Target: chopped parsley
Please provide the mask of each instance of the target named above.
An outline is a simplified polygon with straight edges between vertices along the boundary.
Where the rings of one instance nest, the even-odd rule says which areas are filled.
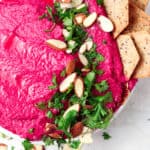
[[[12,145],[11,150],[15,150],[15,147],[13,146]]]
[[[97,0],[97,4],[99,5],[103,5],[104,1],[105,0]]]
[[[44,110],[48,107],[47,106],[45,102],[38,102],[35,106],[40,109],[43,110]]]
[[[53,15],[52,8],[50,6],[46,6],[47,13],[50,18],[54,23],[55,21],[55,19]]]
[[[47,118],[52,118],[53,116],[52,112],[50,111],[49,110],[46,114]]]
[[[54,144],[54,140],[47,136],[43,136],[43,141],[47,147],[48,146]]]
[[[31,128],[27,131],[31,134],[34,132],[34,128]]]
[[[78,149],[81,143],[79,140],[73,140],[75,141],[71,141],[69,144],[70,147],[74,149]]]
[[[96,73],[97,69],[96,69],[100,62],[104,61],[104,57],[96,51],[96,45],[94,44],[90,51],[88,51],[84,53],[86,57],[87,58],[90,65],[89,66],[89,67],[93,67],[92,68]]]
[[[64,27],[67,31],[69,36],[65,37],[66,42],[68,42],[69,47],[68,47],[72,52],[76,52],[80,46],[84,41],[87,37],[87,34],[85,30],[81,26],[74,24],[74,17],[77,13],[81,13],[81,12],[85,11],[86,14],[87,10],[85,6],[84,9],[79,10],[73,9],[68,9],[64,11],[60,8],[60,5],[57,1],[55,4],[56,13],[59,19],[62,20]],[[70,40],[74,41],[74,43],[75,44],[71,45],[69,43]]]
[[[28,139],[27,139],[23,141],[22,144],[23,145],[25,150],[32,150],[33,147],[34,149],[34,145],[32,144],[31,143]]]
[[[65,77],[66,75],[66,69],[62,70],[62,71],[60,75],[61,77]]]
[[[104,132],[103,131],[103,135],[102,135],[104,139],[104,140],[108,140],[112,137],[108,134],[110,133]]]
[[[68,112],[66,116],[64,117],[66,118],[63,117],[59,120],[58,125],[59,129],[64,130],[62,131],[67,132],[68,128],[71,124],[71,123],[75,121],[77,116],[77,112],[74,110],[70,110],[72,111]]]
[[[52,84],[54,84],[48,87],[50,90],[56,89],[58,85],[57,83],[56,76],[57,75],[53,75],[52,80]]]
[[[100,92],[106,92],[104,91],[108,90],[109,87],[107,81],[105,80],[101,81],[100,83],[96,83],[95,86],[96,90]]]

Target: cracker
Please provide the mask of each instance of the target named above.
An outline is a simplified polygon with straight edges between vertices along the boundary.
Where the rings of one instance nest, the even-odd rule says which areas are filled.
[[[108,16],[112,21],[115,27],[114,31],[113,33],[115,39],[128,25],[129,23],[129,1],[127,0],[104,0],[104,5],[106,9]]]
[[[145,31],[139,31],[141,32],[136,32],[132,34],[132,36],[138,49],[139,53],[141,57],[140,63],[138,65],[134,73],[134,77],[137,78],[143,78],[150,77],[150,33],[149,33]]]
[[[148,4],[149,0],[130,0],[131,3],[134,4],[140,8],[144,10],[145,10],[145,9]]]
[[[123,65],[123,67],[124,73],[127,79],[130,79],[140,59],[140,57],[136,48],[132,39],[129,35],[120,35],[117,39],[117,43],[118,45],[121,58]]]
[[[150,16],[148,15],[142,10],[136,6],[131,4],[130,3],[129,11],[130,9],[129,19],[130,17],[129,21],[130,21],[129,25],[125,31],[123,32],[126,33],[130,33],[140,31],[148,31],[150,34]]]

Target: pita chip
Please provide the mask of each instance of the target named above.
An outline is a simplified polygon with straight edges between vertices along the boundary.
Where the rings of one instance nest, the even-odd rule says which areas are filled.
[[[129,1],[127,0],[104,0],[104,5],[109,18],[110,18],[113,23],[115,27],[114,31],[113,33],[115,39],[128,25],[129,23]]]
[[[134,73],[134,77],[137,78],[143,78],[150,77],[150,33],[149,33],[145,31],[139,31],[141,32],[136,32],[132,34],[133,38],[138,49],[139,53],[141,57],[141,59]]]
[[[128,27],[127,28],[123,33],[127,33],[129,34],[133,32],[142,31],[148,31],[150,34],[150,16],[144,12],[144,11],[137,7],[138,6],[132,5],[130,3],[130,15],[129,13],[130,18],[129,21],[130,19],[129,23],[130,22]]]
[[[148,4],[149,0],[130,0],[131,3],[136,5],[138,7],[143,10],[145,10],[145,9]]]
[[[136,48],[132,39],[129,35],[120,35],[117,39],[117,43],[118,45],[121,58],[123,65],[123,67],[124,73],[128,81],[130,79],[140,59],[140,57]]]

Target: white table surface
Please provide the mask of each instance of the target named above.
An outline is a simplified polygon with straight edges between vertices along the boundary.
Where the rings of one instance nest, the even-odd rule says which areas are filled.
[[[129,102],[122,112],[119,115],[112,123],[110,127],[106,131],[113,137],[109,140],[104,140],[101,132],[98,132],[93,135],[94,139],[94,143],[90,145],[85,145],[83,149],[86,150],[150,150],[150,78],[148,79],[143,79],[139,81],[135,89],[135,90],[129,99]],[[150,14],[150,2],[148,7],[146,11]]]

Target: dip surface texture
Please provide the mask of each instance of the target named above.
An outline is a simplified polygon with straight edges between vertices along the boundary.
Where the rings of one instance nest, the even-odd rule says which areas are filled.
[[[46,122],[51,122],[52,120],[46,118],[44,112],[35,107],[36,103],[49,100],[56,90],[49,90],[48,86],[52,84],[51,81],[53,74],[59,75],[66,65],[69,60],[76,56],[69,55],[62,51],[56,51],[45,44],[45,41],[50,38],[63,40],[62,31],[62,25],[56,25],[54,29],[50,34],[45,32],[44,30],[48,29],[52,26],[52,22],[48,21],[45,19],[39,21],[39,16],[45,11],[46,2],[42,2],[38,0],[25,0],[21,1],[13,0],[7,1],[0,1],[0,119],[0,126],[5,128],[22,137],[34,140],[40,139],[44,133],[44,129]],[[123,74],[121,62],[116,43],[113,39],[110,33],[106,33],[102,31],[97,23],[96,23],[87,30],[97,45],[97,51],[101,53],[105,57],[105,61],[98,67],[103,70],[104,74],[98,79],[100,81],[106,79],[108,82],[113,95],[113,102],[107,104],[108,107],[113,109],[114,111],[119,108],[123,100],[124,89],[125,85],[125,79]],[[89,6],[89,12],[96,12],[100,15],[105,15],[105,9],[97,5],[96,0],[86,0]],[[34,131],[32,134],[28,131],[34,127]],[[52,1],[50,1],[51,5]]]

